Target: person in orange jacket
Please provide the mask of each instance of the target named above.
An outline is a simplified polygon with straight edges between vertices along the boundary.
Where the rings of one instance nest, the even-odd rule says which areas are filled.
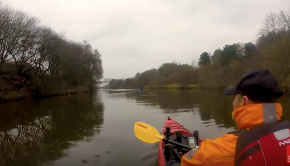
[[[229,87],[224,90],[225,95],[235,95],[233,103],[233,111],[232,115],[239,129],[249,129],[267,122],[276,122],[281,120],[282,116],[282,106],[276,100],[283,95],[276,79],[268,70],[256,70],[248,73],[241,79],[237,86]],[[236,145],[238,137],[235,134],[229,133],[213,140],[207,139],[203,140],[197,149],[193,149],[183,156],[181,160],[181,166],[234,166],[235,161]]]

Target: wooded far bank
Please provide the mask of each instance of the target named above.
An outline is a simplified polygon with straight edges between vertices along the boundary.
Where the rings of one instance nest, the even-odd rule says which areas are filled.
[[[134,78],[120,79],[114,79],[109,83],[108,88],[139,88],[143,86],[151,88],[195,88],[197,87],[203,89],[223,89],[228,86],[236,84],[239,79],[247,72],[253,69],[264,68],[270,70],[275,75],[284,91],[289,93],[290,87],[290,11],[280,11],[280,12],[267,15],[259,32],[257,32],[258,36],[255,44],[250,42],[246,43],[241,43],[227,44],[221,48],[217,48],[212,54],[206,51],[201,54],[198,62],[198,66],[188,65],[190,64],[165,63],[157,69],[151,69],[141,73],[137,73]],[[236,32],[239,33],[248,33],[246,32]]]

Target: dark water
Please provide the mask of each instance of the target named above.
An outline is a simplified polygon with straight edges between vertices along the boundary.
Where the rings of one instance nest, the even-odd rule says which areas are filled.
[[[165,117],[170,116],[190,130],[199,130],[201,139],[208,138],[212,139],[235,129],[235,122],[231,119],[232,105],[233,97],[226,97],[219,92],[211,91],[178,91],[159,90],[155,91],[145,91],[141,93],[137,91],[128,92],[110,93],[107,91],[100,91],[93,95],[87,94],[83,94],[45,99],[37,101],[30,100],[0,104],[0,165],[11,166],[44,166],[48,165],[61,166],[155,166],[157,157],[157,148],[156,144],[147,144],[142,142],[135,137],[133,131],[133,126],[136,121],[142,121],[150,124],[158,129],[162,128]],[[284,110],[283,115],[286,120],[290,120],[290,96],[284,96],[281,101]]]

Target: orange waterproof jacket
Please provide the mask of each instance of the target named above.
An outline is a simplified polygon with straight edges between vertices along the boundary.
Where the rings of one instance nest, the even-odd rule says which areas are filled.
[[[236,142],[238,137],[232,134],[228,134],[217,138],[213,140],[205,139],[201,144],[199,148],[190,151],[182,157],[181,166],[234,166],[235,151],[236,147]],[[266,116],[268,112],[268,108],[269,104],[251,104],[239,108],[233,111],[233,116],[239,128],[244,128],[249,129],[253,127],[261,124],[264,122],[264,118],[269,118]],[[277,121],[281,120],[282,114],[282,106],[278,103],[274,103],[276,110],[276,117]],[[271,116],[270,115],[270,119],[275,117]]]

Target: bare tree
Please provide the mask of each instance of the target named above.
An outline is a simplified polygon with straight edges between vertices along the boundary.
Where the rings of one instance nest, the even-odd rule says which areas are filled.
[[[267,16],[264,22],[264,24],[259,34],[262,36],[272,35],[271,34],[271,33],[278,36],[281,41],[283,42],[286,53],[286,55],[289,68],[290,66],[290,23],[290,11],[284,12],[286,11],[281,11],[278,13],[271,13],[268,15]]]

